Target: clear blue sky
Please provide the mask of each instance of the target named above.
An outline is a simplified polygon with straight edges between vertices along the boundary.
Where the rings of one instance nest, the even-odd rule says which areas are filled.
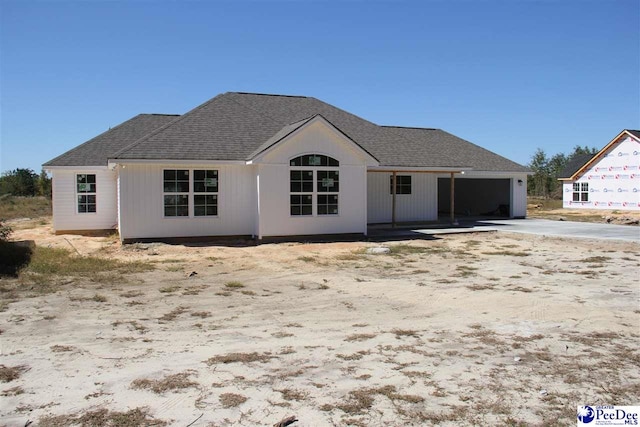
[[[183,113],[222,92],[237,91],[313,96],[379,124],[441,128],[525,165],[538,146],[550,155],[570,151],[577,144],[601,148],[624,128],[640,129],[640,0],[334,1],[66,1],[0,0],[0,169],[31,168],[38,172],[42,163],[139,113]]]

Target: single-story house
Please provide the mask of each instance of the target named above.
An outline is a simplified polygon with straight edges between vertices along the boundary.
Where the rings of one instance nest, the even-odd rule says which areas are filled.
[[[579,155],[572,158],[562,172],[560,179],[563,183],[563,207],[575,209],[604,209],[627,210],[640,210],[640,130],[623,130],[595,155]]]
[[[53,177],[53,225],[56,233],[81,232],[90,230],[117,229],[123,241],[184,237],[239,236],[267,237],[354,233],[366,235],[368,224],[425,221],[437,221],[439,216],[494,214],[514,218],[526,216],[526,181],[530,169],[441,130],[377,125],[312,97],[231,92],[219,95],[183,115],[140,114],[42,165]]]

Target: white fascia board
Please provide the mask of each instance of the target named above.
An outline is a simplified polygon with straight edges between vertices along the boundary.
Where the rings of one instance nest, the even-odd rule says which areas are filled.
[[[466,171],[470,171],[474,170],[470,167],[461,167],[457,168],[447,167],[407,167],[385,166],[371,166],[367,168],[367,172],[391,172],[395,171],[400,172],[408,171],[421,172],[429,172],[433,173],[444,172],[451,172],[458,173]]]
[[[47,166],[42,168],[47,172],[51,171],[52,172],[58,170],[80,171],[99,170],[106,170],[110,167],[102,165],[104,166]]]
[[[224,165],[243,165],[248,164],[244,161],[240,160],[181,160],[159,159],[109,159],[109,167],[114,168],[118,165],[143,164],[173,165],[197,166]]]
[[[472,176],[479,177],[485,176],[512,177],[518,177],[530,175],[535,174],[532,172],[519,172],[497,171],[481,171],[473,169],[469,171]]]

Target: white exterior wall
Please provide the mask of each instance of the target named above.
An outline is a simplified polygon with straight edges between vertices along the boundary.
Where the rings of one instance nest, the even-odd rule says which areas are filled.
[[[603,157],[588,168],[576,181],[563,181],[563,207],[567,208],[631,210],[640,210],[640,142],[631,137],[627,136],[620,143],[613,145]],[[589,200],[585,202],[573,202],[573,182],[588,183],[589,191]]]
[[[120,232],[121,239],[177,237],[253,235],[255,227],[255,188],[254,183],[255,167],[244,165],[189,165],[128,164],[117,168],[119,172]],[[218,197],[218,215],[202,217],[164,217],[163,169],[218,169],[219,188]],[[190,197],[190,209],[193,213],[193,197]]]
[[[258,161],[257,186],[259,186],[259,237],[299,235],[353,233],[367,233],[367,214],[366,169],[368,156],[355,147],[353,143],[340,134],[321,120],[317,120],[310,123],[281,142]],[[290,211],[290,159],[306,154],[315,154],[326,155],[339,161],[339,167],[318,168],[314,170],[339,170],[338,215],[315,215],[315,194],[314,196],[314,216],[291,216]],[[305,167],[293,167],[298,170]]]
[[[438,220],[437,207],[437,175],[433,173],[408,173],[398,172],[397,175],[411,175],[412,194],[396,194],[396,221],[400,222],[413,221],[434,221]],[[388,223],[392,221],[392,196],[390,192],[390,181],[392,173],[382,172],[369,172],[367,178],[368,219],[369,223]]]
[[[107,230],[117,228],[116,172],[105,169],[56,169],[52,170],[53,227],[55,231]],[[96,174],[96,213],[78,213],[77,209],[76,174]]]

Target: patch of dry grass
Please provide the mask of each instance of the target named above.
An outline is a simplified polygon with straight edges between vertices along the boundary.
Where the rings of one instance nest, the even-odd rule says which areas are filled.
[[[350,342],[359,341],[363,341],[375,338],[378,335],[374,334],[366,333],[363,333],[359,334],[354,334],[350,335],[343,340]]]
[[[245,286],[245,285],[238,281],[231,281],[224,284],[227,289],[233,289],[244,288]]]
[[[271,353],[267,352],[260,354],[256,352],[250,353],[231,353],[224,355],[219,355],[208,359],[205,363],[210,366],[216,364],[242,363],[263,362],[269,361],[271,359],[275,357],[271,355]]]
[[[141,426],[156,427],[164,426],[168,424],[166,421],[154,419],[149,413],[147,408],[138,408],[132,409],[126,412],[111,411],[105,408],[101,408],[96,410],[86,412],[82,414],[77,414],[50,416],[42,417],[38,422],[38,427],[65,427],[73,425],[77,425],[83,427],[137,427]]]
[[[161,317],[158,319],[161,321],[171,321],[175,320],[178,316],[186,312],[188,308],[180,306],[170,312],[165,314]]]
[[[197,387],[198,383],[194,382],[188,378],[193,374],[189,372],[183,372],[181,373],[173,374],[157,380],[152,380],[144,378],[134,380],[131,384],[131,388],[136,389],[148,389],[157,394],[161,394],[168,391],[173,391],[188,388]]]
[[[236,407],[242,404],[248,400],[248,398],[242,395],[235,393],[222,393],[219,397],[220,402],[224,408],[229,408]]]
[[[10,382],[14,380],[19,378],[22,372],[24,372],[29,369],[24,365],[15,366],[11,367],[3,365],[0,365],[0,382]]]

